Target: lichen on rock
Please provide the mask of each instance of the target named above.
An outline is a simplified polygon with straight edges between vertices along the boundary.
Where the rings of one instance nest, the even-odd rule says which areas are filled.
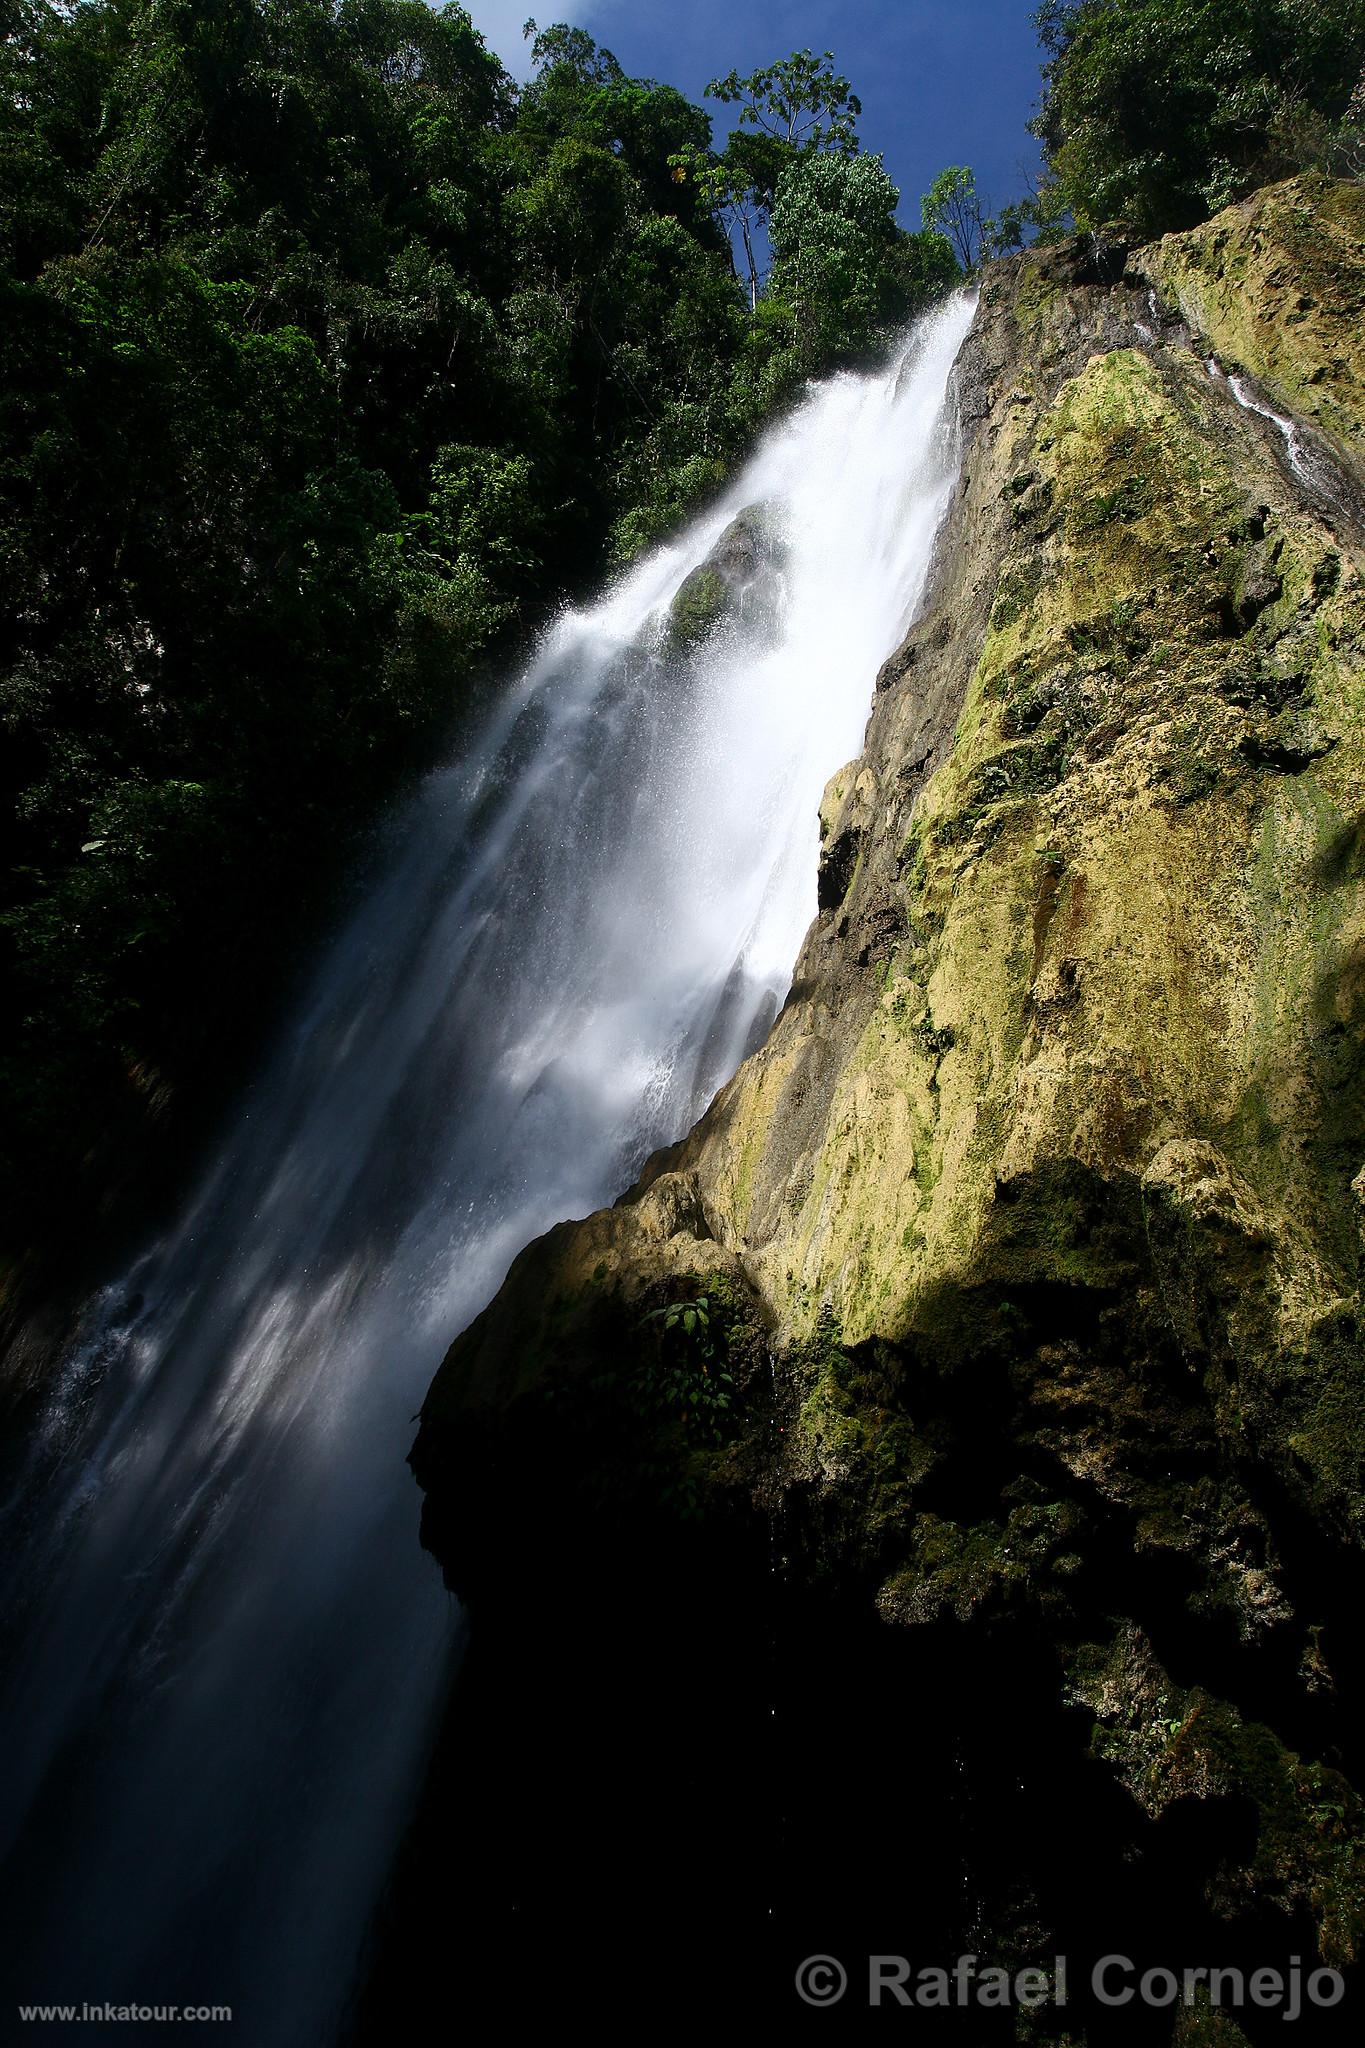
[[[1091,1853],[1137,1873],[1127,1897],[1159,1930],[1175,1896],[1251,1953],[1272,1927],[1332,1962],[1353,1959],[1362,1934],[1362,1657],[1354,1614],[1365,1583],[1365,1376],[1360,1303],[1365,1119],[1365,540],[1351,493],[1365,486],[1365,202],[1358,188],[1303,178],[1150,249],[1058,247],[993,266],[960,370],[964,468],[919,616],[881,673],[863,755],[832,778],[822,806],[820,903],[782,1016],[695,1130],[610,1211],[558,1230],[519,1260],[498,1300],[455,1345],[431,1392],[417,1449],[431,1541],[463,1584],[490,1570],[477,1524],[488,1499],[461,1441],[515,1440],[528,1398],[593,1380],[655,1304],[722,1287],[749,1358],[725,1438],[691,1466],[696,1510],[724,1543],[768,1542],[801,1613],[856,1615],[939,1662],[1016,1673],[1007,1716],[972,1701],[960,1768],[993,1783],[992,1743],[1094,1793]],[[1027,1841],[977,1916],[1000,1952],[1038,1954],[1043,1925],[1090,1923],[1042,1844]],[[1351,487],[1329,499],[1297,476],[1275,424],[1239,401],[1211,354],[1292,413]],[[560,1466],[554,1527],[592,1519],[598,1478]],[[1217,2015],[1183,2014],[1178,2039],[1239,2039]]]

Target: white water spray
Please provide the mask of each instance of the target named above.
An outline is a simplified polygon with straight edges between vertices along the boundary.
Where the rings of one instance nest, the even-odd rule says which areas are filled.
[[[829,775],[860,748],[874,676],[916,608],[958,464],[949,377],[972,313],[960,298],[927,323],[886,373],[829,380],[768,438],[722,501],[589,610],[564,615],[470,757],[434,775],[392,828],[384,873],[321,963],[308,998],[182,1222],[97,1304],[86,1339],[65,1363],[8,1524],[18,1656],[3,1705],[6,1994],[28,2001],[229,2003],[251,2048],[330,2041],[395,1844],[413,1804],[459,1635],[459,1617],[416,1544],[417,1496],[404,1466],[415,1410],[448,1342],[488,1299],[520,1246],[553,1223],[617,1195],[653,1147],[682,1135],[776,1014],[815,903],[818,798]],[[758,503],[780,540],[755,617],[722,627],[686,660],[662,658],[665,607],[742,509]]]

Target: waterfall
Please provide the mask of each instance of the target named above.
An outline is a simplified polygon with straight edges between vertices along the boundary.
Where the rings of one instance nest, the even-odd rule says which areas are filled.
[[[58,1376],[5,1520],[12,1665],[0,1712],[7,1789],[0,1819],[7,1997],[28,2001],[228,2004],[250,2048],[335,2041],[367,1927],[417,1790],[460,1641],[461,1617],[417,1543],[418,1496],[404,1465],[415,1411],[449,1341],[490,1297],[519,1248],[550,1225],[614,1198],[654,1148],[683,1134],[776,1015],[815,904],[818,799],[829,775],[860,750],[874,676],[915,612],[958,465],[950,376],[973,309],[960,297],[919,327],[885,371],[829,379],[767,436],[724,498],[587,608],[560,616],[474,746],[430,778],[390,823],[375,881],[321,958],[306,995],[181,1219],[96,1301]],[[698,630],[689,640],[670,606],[685,583]]]

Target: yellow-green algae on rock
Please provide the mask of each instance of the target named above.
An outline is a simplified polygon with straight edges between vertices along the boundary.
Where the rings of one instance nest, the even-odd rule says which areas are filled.
[[[612,1210],[557,1230],[522,1255],[497,1301],[454,1346],[431,1392],[413,1462],[429,1495],[427,1534],[457,1582],[478,1583],[476,1479],[461,1443],[515,1434],[640,1350],[648,1308],[709,1288],[744,1366],[723,1442],[661,1424],[657,1442],[700,1515],[782,1517],[784,1567],[944,1646],[982,1631],[1051,1660],[1013,1739],[1080,1743],[1147,1822],[1203,1811],[1204,1900],[1220,1924],[1271,1911],[1333,1964],[1355,1957],[1365,1925],[1365,1812],[1350,1720],[1365,1675],[1354,1639],[1365,1539],[1365,1375],[1359,1322],[1365,1175],[1365,540],[1354,508],[1365,473],[1365,194],[1308,178],[1261,194],[1197,231],[1136,252],[1092,239],[992,267],[959,375],[964,464],[921,615],[881,675],[862,757],[832,778],[822,810],[821,905],[780,1020],[697,1127]],[[1238,402],[1228,375],[1242,375],[1310,435],[1334,482],[1326,493],[1297,473],[1276,424]],[[551,1477],[558,1527],[602,1495],[599,1469]],[[993,1904],[1000,1941],[1017,1936],[1019,1900]]]
[[[1306,177],[1259,193],[1191,233],[1168,237],[1148,255],[1150,274],[1160,294],[1222,356],[1257,375],[1287,408],[1334,436],[1343,449],[1358,459],[1365,439],[1365,186]]]

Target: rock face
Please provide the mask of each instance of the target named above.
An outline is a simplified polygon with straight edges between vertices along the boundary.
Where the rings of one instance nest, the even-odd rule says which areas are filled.
[[[759,630],[770,621],[782,600],[781,580],[784,550],[767,507],[757,505],[746,508],[726,527],[707,559],[689,574],[671,602],[663,646],[666,654],[686,654],[700,645],[724,623],[743,630]]]
[[[993,267],[959,374],[966,458],[924,607],[879,679],[864,752],[826,791],[820,905],[779,1022],[696,1129],[611,1210],[556,1230],[520,1257],[499,1297],[453,1348],[429,1396],[415,1452],[429,1544],[494,1632],[521,1603],[580,1598],[586,1574],[600,1631],[685,1632],[718,1719],[756,1688],[800,1728],[775,1755],[786,1834],[787,1906],[833,1864],[840,1899],[904,1897],[938,1938],[1016,1961],[1097,1945],[1170,1965],[1354,1959],[1365,1928],[1364,1667],[1357,1626],[1365,1542],[1365,1386],[1360,1293],[1365,1201],[1365,396],[1365,193],[1300,179],[1150,249],[1081,242]],[[1171,2013],[1087,2037],[1081,2010],[1035,2021],[1058,2038],[1172,2040]],[[1256,2039],[1265,2018],[1207,2019],[1186,2010],[1174,2039]],[[701,1797],[742,1797],[753,1754],[711,1762]],[[814,1660],[838,1644],[848,1686],[793,1675],[797,1636]],[[706,1584],[726,1659],[706,1665],[707,1626],[679,1589]],[[740,1649],[744,1618],[779,1647],[763,1681]],[[689,1328],[649,1312],[701,1301]],[[876,1928],[838,1918],[865,1952]]]

